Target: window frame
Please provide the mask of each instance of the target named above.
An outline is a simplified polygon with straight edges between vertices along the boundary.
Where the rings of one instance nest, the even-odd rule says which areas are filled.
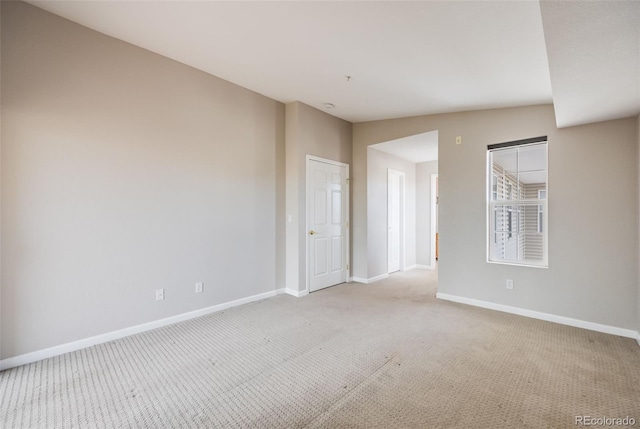
[[[549,236],[548,219],[548,193],[549,186],[548,173],[549,169],[548,158],[549,146],[547,136],[497,144],[488,145],[486,162],[487,170],[487,184],[486,188],[487,210],[487,263],[505,265],[510,265],[540,268],[548,268],[549,257],[548,252],[548,240]],[[545,157],[546,194],[544,199],[540,198],[540,189],[537,193],[538,199],[528,199],[521,197],[519,181],[517,182],[518,194],[516,199],[508,199],[498,200],[493,188],[494,182],[498,188],[497,174],[493,171],[492,154],[497,150],[536,145],[546,144]],[[498,230],[497,210],[508,205],[510,210],[518,210],[518,226],[521,221],[520,214],[526,206],[535,206],[537,228],[536,232],[542,235],[542,259],[522,259],[518,260],[510,259],[504,259],[505,248],[500,254],[495,254],[500,246],[496,246],[498,242],[498,234],[506,232]],[[542,231],[540,231],[540,221],[542,221]],[[509,230],[509,237],[514,231]],[[517,174],[521,173],[518,166]],[[516,232],[520,235],[520,229]]]

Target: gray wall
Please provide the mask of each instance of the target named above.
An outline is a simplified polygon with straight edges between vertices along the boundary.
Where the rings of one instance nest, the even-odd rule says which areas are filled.
[[[557,130],[552,105],[544,105],[415,117],[354,124],[354,166],[360,166],[366,158],[366,148],[370,145],[419,133],[439,130],[440,235],[439,292],[629,329],[637,327],[638,249],[638,164],[637,117]],[[486,262],[486,151],[488,144],[532,137],[549,135],[549,269],[490,264]],[[366,252],[369,237],[362,231],[354,231],[354,253]],[[355,187],[354,205],[367,205],[367,195]],[[366,168],[354,168],[355,183],[366,180]],[[366,213],[354,211],[354,225],[366,222]],[[514,279],[514,291],[506,291],[506,278]],[[616,222],[611,222],[611,207],[616,207]],[[353,267],[357,271],[368,270],[365,264]],[[455,145],[455,136],[462,136],[462,145]]]
[[[431,175],[438,173],[438,161],[429,161],[416,164],[416,264],[419,266],[431,266],[431,247],[432,236],[431,229]]]
[[[388,237],[387,211],[388,169],[392,169],[405,173],[405,225],[404,266],[409,267],[416,264],[416,238],[415,233],[416,229],[415,172],[416,164],[384,152],[369,148],[367,160],[368,164],[367,189],[369,203],[367,220],[369,244],[367,250],[369,273],[364,279],[368,279],[388,273],[388,249],[387,245]],[[401,270],[403,266],[401,261]]]
[[[22,2],[2,2],[2,166],[2,246],[2,359],[240,298],[271,291],[284,282],[284,105],[194,69],[72,23]],[[154,289],[166,288],[166,301],[154,301]],[[198,281],[204,281],[204,294],[195,294],[193,288]]]
[[[306,242],[307,238],[306,223],[306,155],[313,155],[323,158],[350,164],[352,160],[352,124],[300,102],[293,102],[286,105],[286,214],[291,216],[292,221],[287,223],[286,231],[287,239],[286,258],[287,262],[286,287],[296,291],[303,291],[306,287]]]

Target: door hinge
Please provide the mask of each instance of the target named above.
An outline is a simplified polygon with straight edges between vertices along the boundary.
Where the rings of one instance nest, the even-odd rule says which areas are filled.
[[[349,184],[350,182],[350,178],[346,178],[346,183]]]
[[[347,264],[346,267],[347,270],[349,270],[349,264]]]

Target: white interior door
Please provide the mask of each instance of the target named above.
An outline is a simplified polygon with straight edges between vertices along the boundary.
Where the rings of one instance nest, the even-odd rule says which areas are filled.
[[[309,159],[308,163],[307,188],[307,197],[309,212],[308,226],[309,284],[310,292],[345,282],[347,278],[347,188],[347,167],[343,165],[336,165]]]
[[[400,270],[401,213],[401,200],[400,195],[401,173],[390,169],[388,171],[388,272],[392,273]]]

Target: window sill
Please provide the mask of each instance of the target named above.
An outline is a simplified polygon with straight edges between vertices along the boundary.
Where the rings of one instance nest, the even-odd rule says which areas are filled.
[[[548,269],[548,264],[539,263],[537,262],[524,260],[520,262],[506,261],[499,261],[487,260],[487,263],[491,264],[502,265],[519,266],[533,268],[537,268]]]

